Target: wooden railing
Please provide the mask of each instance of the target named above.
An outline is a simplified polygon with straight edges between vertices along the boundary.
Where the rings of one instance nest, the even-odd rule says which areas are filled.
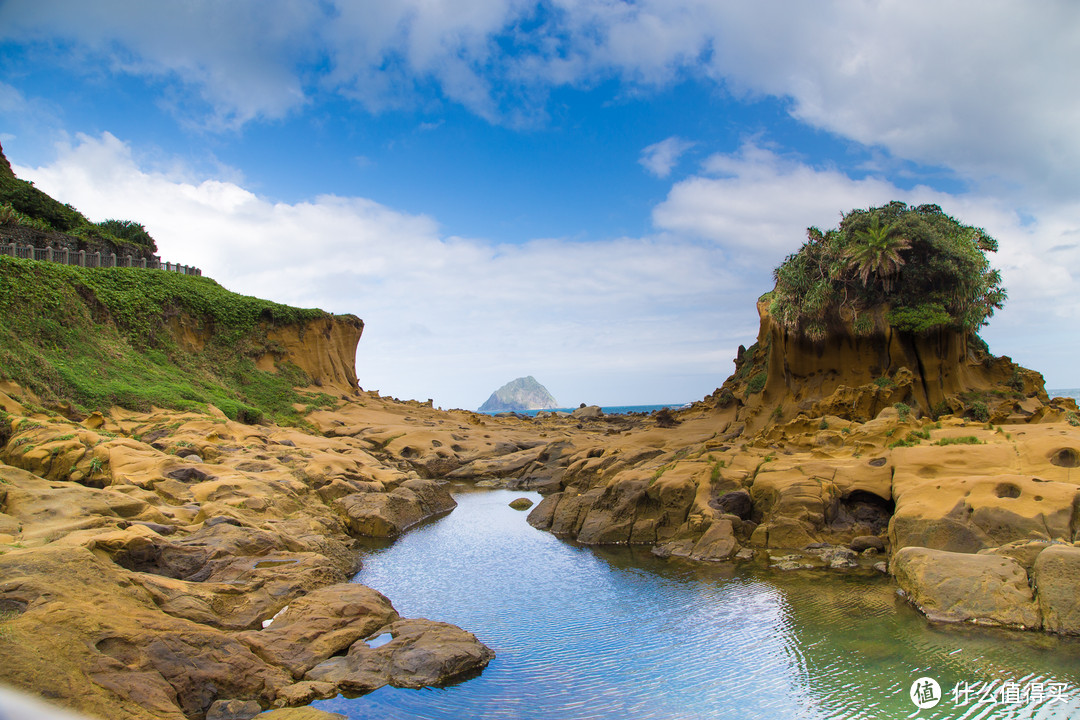
[[[51,247],[40,248],[14,243],[0,244],[0,254],[20,258],[52,262],[83,267],[121,267],[151,269],[156,269],[189,275],[202,276],[201,270],[195,267],[162,261],[156,255],[149,259],[125,255],[118,256],[114,253],[75,251],[64,248],[55,249]]]

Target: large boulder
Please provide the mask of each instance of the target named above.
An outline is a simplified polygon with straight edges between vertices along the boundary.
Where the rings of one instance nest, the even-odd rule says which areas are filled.
[[[595,405],[576,408],[571,414],[571,418],[582,420],[591,420],[598,419],[604,416],[604,414],[600,407]]]
[[[292,603],[266,628],[241,634],[239,638],[261,657],[277,666],[284,667],[297,679],[301,679],[308,670],[339,652],[345,651],[357,641],[369,636],[380,628],[398,619],[398,615],[387,598],[380,593],[364,585],[349,583],[321,588]]]
[[[890,565],[897,582],[909,600],[931,620],[945,622],[967,622],[1025,628],[1038,628],[1041,624],[1040,614],[1029,585],[1027,573],[1017,561],[1009,557],[958,553],[918,547],[905,547],[895,554]]]
[[[345,518],[346,524],[354,535],[373,537],[396,537],[409,528],[424,520],[452,510],[457,504],[443,486],[432,480],[410,479],[389,493],[368,492],[351,494],[334,501],[333,505]]]
[[[1068,545],[1053,545],[1042,551],[1035,560],[1033,571],[1033,577],[1037,591],[1039,604],[1043,614],[1045,629],[1052,632],[1075,635],[1080,634],[1080,554],[1080,547]]]
[[[713,521],[709,527],[693,547],[689,556],[691,560],[714,561],[728,560],[741,549],[736,537],[731,517],[723,517]]]
[[[398,620],[382,629],[393,637],[391,641],[374,648],[362,640],[352,644],[347,654],[330,658],[312,668],[307,674],[307,680],[332,683],[347,691],[366,693],[388,684],[395,687],[412,688],[447,685],[473,676],[481,671],[496,654],[478,641],[475,636],[453,625],[424,619]]]

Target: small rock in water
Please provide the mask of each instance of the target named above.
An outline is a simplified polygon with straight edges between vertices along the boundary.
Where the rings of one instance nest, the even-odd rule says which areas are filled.
[[[880,537],[869,535],[864,535],[853,538],[848,546],[855,552],[860,553],[868,549],[873,549],[882,553],[885,549],[884,541]]]
[[[249,720],[262,712],[262,708],[257,701],[252,700],[246,701],[234,699],[232,700],[217,700],[210,707],[206,715],[206,720]]]
[[[524,498],[517,498],[509,503],[509,507],[510,507],[516,510],[525,510],[530,508],[534,504],[532,500],[522,497]]]

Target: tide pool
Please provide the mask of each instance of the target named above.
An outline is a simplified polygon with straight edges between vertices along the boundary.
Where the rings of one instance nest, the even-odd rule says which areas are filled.
[[[1068,718],[1080,715],[1080,640],[986,628],[932,625],[897,596],[891,580],[873,572],[778,572],[765,567],[658,560],[645,548],[584,548],[529,527],[525,514],[506,507],[514,497],[540,498],[532,492],[455,491],[460,506],[447,516],[413,530],[393,544],[370,542],[358,580],[388,595],[401,615],[446,620],[472,631],[498,654],[481,676],[453,687],[415,691],[386,688],[353,700],[341,697],[314,704],[357,720],[500,718],[568,720],[589,718],[683,720],[703,718]],[[908,696],[913,683],[921,677],[935,678],[941,688],[938,706],[919,710]]]

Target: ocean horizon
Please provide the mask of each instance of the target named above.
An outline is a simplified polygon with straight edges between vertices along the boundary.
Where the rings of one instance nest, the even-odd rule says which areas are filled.
[[[664,408],[675,409],[688,407],[691,402],[681,403],[606,406],[601,406],[601,410],[606,414],[612,415],[638,413],[648,414]],[[1057,388],[1045,390],[1050,397],[1070,397],[1080,402],[1080,388]],[[516,411],[518,414],[533,417],[540,412],[573,412],[578,407],[561,407],[559,408],[550,408],[521,411]],[[475,411],[491,416],[508,411]]]
[[[600,406],[603,412],[610,415],[638,413],[650,413],[664,408],[675,409],[690,406],[688,402],[682,403],[659,404],[639,405]],[[534,417],[540,412],[573,412],[578,407],[566,407],[564,408],[549,408],[519,411],[515,411],[519,414]],[[492,416],[506,411],[476,411]]]

